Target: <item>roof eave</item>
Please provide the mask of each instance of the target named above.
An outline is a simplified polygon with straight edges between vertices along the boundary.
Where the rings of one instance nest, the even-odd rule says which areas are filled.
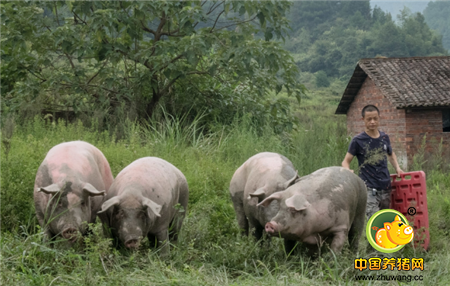
[[[358,62],[352,75],[342,96],[338,106],[334,114],[347,114],[349,108],[368,75],[360,66]]]

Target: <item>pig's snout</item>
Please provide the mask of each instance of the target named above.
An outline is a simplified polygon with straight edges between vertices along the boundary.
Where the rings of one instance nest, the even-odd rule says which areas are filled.
[[[139,245],[139,240],[137,239],[130,239],[125,242],[125,247],[129,249],[137,249]]]
[[[269,234],[273,234],[278,233],[278,225],[274,222],[269,222],[267,223],[266,223],[265,227],[265,231]]]
[[[70,227],[71,228],[66,228],[66,229],[62,231],[62,234],[63,238],[67,239],[73,242],[77,239],[78,231],[76,228]]]
[[[409,227],[406,227],[403,231],[405,235],[411,235],[412,232],[413,234],[413,228],[411,226],[407,226]]]

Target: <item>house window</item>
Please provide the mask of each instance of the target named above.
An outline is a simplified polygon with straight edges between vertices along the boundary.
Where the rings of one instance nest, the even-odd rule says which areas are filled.
[[[445,109],[447,110],[442,110],[443,132],[450,132],[450,109]]]

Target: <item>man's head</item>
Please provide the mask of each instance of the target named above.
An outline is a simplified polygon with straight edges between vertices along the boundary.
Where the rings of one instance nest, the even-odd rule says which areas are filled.
[[[366,105],[362,110],[362,118],[365,124],[366,130],[373,131],[378,129],[380,116],[379,115],[379,111],[377,107],[373,105]]]

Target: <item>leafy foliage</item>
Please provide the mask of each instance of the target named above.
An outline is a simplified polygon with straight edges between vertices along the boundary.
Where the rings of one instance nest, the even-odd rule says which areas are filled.
[[[353,71],[356,63],[361,58],[372,58],[377,56],[394,57],[445,55],[446,53],[439,36],[432,32],[425,22],[424,16],[419,13],[413,14],[406,8],[400,13],[398,26],[394,21],[391,15],[387,14],[377,7],[371,10],[369,1],[358,1],[354,2],[348,1],[300,1],[294,3],[290,13],[291,25],[293,29],[292,37],[286,41],[286,48],[294,53],[299,54],[297,62],[300,69],[305,72],[315,73],[322,70],[330,77],[349,77]]]
[[[271,38],[284,39],[287,25],[285,14],[290,4],[286,2],[192,1],[146,1],[142,2],[98,1],[90,2],[68,1],[64,2],[9,2],[1,4],[2,22],[4,29],[2,37],[2,74],[6,74],[2,83],[3,108],[12,110],[25,109],[44,110],[48,112],[63,110],[77,114],[102,108],[111,112],[124,104],[131,112],[130,119],[151,117],[159,103],[166,105],[171,100],[176,107],[195,102],[209,102],[204,108],[211,113],[217,104],[231,105],[241,111],[242,95],[233,91],[239,88],[257,105],[270,93],[278,93],[284,88],[288,94],[300,99],[304,87],[297,82],[298,70],[290,54]],[[258,33],[263,33],[264,39],[254,37]]]
[[[426,22],[431,29],[438,31],[441,36],[442,34],[442,41],[444,48],[450,51],[450,3],[447,1],[430,1],[427,6],[423,13],[425,18]]]
[[[328,253],[313,261],[301,251],[289,256],[284,252],[283,239],[272,238],[270,244],[255,242],[253,238],[240,236],[228,190],[230,180],[235,170],[250,156],[263,151],[278,152],[290,158],[301,176],[326,166],[339,165],[351,139],[346,135],[345,118],[332,114],[336,106],[330,103],[333,84],[316,94],[311,100],[305,99],[298,113],[300,120],[299,128],[279,136],[268,125],[260,135],[248,118],[233,121],[229,126],[216,126],[216,131],[204,135],[198,120],[189,125],[169,116],[163,123],[151,124],[152,129],[131,123],[124,138],[116,142],[107,132],[99,132],[94,128],[88,128],[79,123],[60,122],[49,124],[39,117],[17,126],[11,136],[11,146],[8,158],[1,160],[1,206],[2,234],[0,241],[2,248],[2,269],[0,276],[4,285],[81,285],[166,284],[199,285],[273,285],[277,284],[302,285],[324,285],[353,284],[356,275],[371,274],[369,270],[361,272],[353,268],[355,255],[347,249],[337,258]],[[187,215],[177,243],[171,246],[170,257],[166,260],[160,259],[157,249],[148,248],[148,240],[144,241],[142,248],[134,252],[112,249],[110,239],[103,237],[99,223],[90,226],[91,230],[80,245],[70,249],[61,241],[52,246],[42,241],[43,231],[36,223],[32,199],[32,190],[37,168],[50,148],[59,143],[71,140],[84,140],[94,144],[106,155],[114,175],[134,160],[146,156],[158,156],[171,162],[183,172],[188,180],[190,195]],[[423,277],[426,284],[445,285],[449,279],[450,245],[448,238],[450,223],[450,181],[447,162],[434,163],[430,161],[431,169],[427,171],[428,204],[433,207],[429,209],[431,241],[429,252],[422,253],[408,245],[398,255],[405,257],[424,257],[427,269]],[[357,258],[378,256],[370,247],[366,239],[362,237]],[[403,271],[394,271],[392,275],[404,275]]]

